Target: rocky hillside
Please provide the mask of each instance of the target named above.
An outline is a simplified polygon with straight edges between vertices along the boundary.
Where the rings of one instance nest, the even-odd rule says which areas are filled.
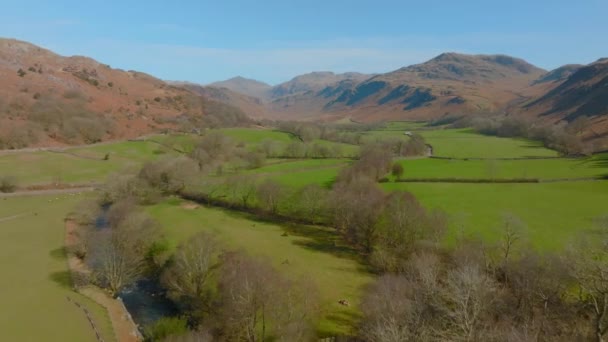
[[[453,114],[486,111],[496,111],[520,96],[517,91],[547,72],[520,59],[499,55],[467,55],[452,53],[445,53],[427,62],[421,64],[405,67],[395,71],[368,77],[360,74],[356,77],[345,78],[330,82],[325,82],[325,87],[301,88],[296,91],[276,91],[283,89],[293,89],[293,80],[285,84],[275,87],[274,98],[271,104],[272,110],[287,118],[310,117],[351,117],[358,120],[369,121],[396,119],[432,119],[449,113]]]
[[[594,63],[584,66],[569,67],[570,71],[566,75],[551,82],[552,86],[544,93],[521,105],[521,113],[554,121],[565,120],[570,122],[583,117],[588,119],[591,123],[587,132],[588,138],[608,137],[608,59],[601,59]],[[562,73],[563,67],[548,74]]]
[[[208,100],[186,89],[173,86],[144,73],[115,69],[89,58],[77,56],[64,57],[42,48],[25,42],[9,39],[0,39],[0,144],[0,148],[16,148],[34,145],[71,144],[88,143],[117,138],[133,137],[167,128],[177,127],[190,117],[201,117],[207,114],[204,108],[211,108]]]
[[[208,86],[215,88],[225,88],[234,92],[261,99],[267,99],[270,95],[272,87],[266,83],[251,79],[249,79],[238,76],[227,80],[213,83]]]

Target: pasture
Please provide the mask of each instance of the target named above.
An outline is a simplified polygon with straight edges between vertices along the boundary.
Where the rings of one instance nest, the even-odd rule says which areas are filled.
[[[455,158],[514,158],[537,157],[557,157],[557,152],[546,148],[539,142],[517,138],[506,138],[487,136],[476,133],[469,129],[438,129],[434,130],[428,129],[422,130],[417,130],[413,129],[413,131],[424,137],[427,143],[433,147],[433,155],[437,156]],[[371,141],[378,139],[394,137],[404,137],[404,130],[378,130],[364,133],[366,140]]]
[[[168,239],[173,247],[200,231],[208,231],[217,234],[226,247],[233,249],[242,249],[251,254],[268,258],[278,270],[283,271],[294,279],[303,278],[312,280],[318,288],[320,297],[322,318],[318,326],[318,332],[322,335],[327,336],[352,333],[352,329],[359,317],[358,304],[365,285],[371,282],[372,277],[358,261],[355,253],[341,242],[340,238],[330,229],[311,226],[282,226],[257,220],[245,215],[224,210],[201,207],[194,209],[183,208],[181,200],[171,199],[147,209],[160,222]],[[337,303],[342,299],[348,300],[351,304],[348,308]]]
[[[398,162],[404,167],[404,174],[403,179],[414,178],[450,178],[473,179],[487,179],[532,178],[544,180],[550,180],[570,178],[601,177],[608,175],[608,169],[604,168],[598,158],[574,159],[538,159],[504,160],[488,159],[490,160],[434,159],[420,159],[402,160]]]
[[[70,148],[56,152],[46,151],[11,153],[12,152],[0,154],[0,175],[11,175],[16,177],[20,186],[57,183],[76,184],[105,181],[110,174],[117,172],[136,172],[145,161],[156,159],[167,154],[174,154],[176,153],[154,142],[140,141],[124,141],[78,148]]]
[[[0,197],[0,260],[4,261],[2,268],[3,272],[0,284],[0,298],[3,308],[0,313],[0,341],[96,341],[96,337],[83,312],[72,303],[67,301],[68,296],[86,306],[91,313],[105,341],[115,341],[114,333],[105,309],[86,298],[72,291],[65,253],[63,248],[65,232],[63,220],[80,200],[77,196],[62,195],[58,201],[55,196],[9,197]]]
[[[388,191],[401,190],[410,191],[428,208],[439,208],[445,210],[450,216],[451,229],[449,233],[449,241],[461,233],[477,235],[490,241],[497,241],[504,215],[515,215],[525,223],[523,235],[528,237],[529,242],[532,246],[541,250],[557,250],[565,247],[571,242],[584,230],[593,229],[594,219],[602,215],[608,214],[608,181],[583,181],[576,182],[541,183],[537,184],[467,184],[445,183],[386,183],[381,186]]]

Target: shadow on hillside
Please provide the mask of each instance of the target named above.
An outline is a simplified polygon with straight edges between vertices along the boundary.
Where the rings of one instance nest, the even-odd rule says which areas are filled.
[[[49,274],[49,279],[51,280],[62,287],[67,288],[72,288],[72,283],[71,276],[69,271],[59,271]]]
[[[49,254],[53,259],[60,260],[66,260],[67,258],[67,252],[65,247],[59,247],[59,248],[51,250],[49,253]]]

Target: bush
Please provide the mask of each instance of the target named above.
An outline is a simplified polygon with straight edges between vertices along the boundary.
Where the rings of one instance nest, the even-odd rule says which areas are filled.
[[[183,318],[175,317],[165,317],[160,319],[154,323],[148,326],[144,330],[144,334],[147,341],[161,341],[168,337],[173,336],[177,336],[185,334],[188,332],[187,324],[187,320]]]
[[[15,191],[17,188],[17,181],[15,177],[11,176],[0,176],[0,192],[6,193],[10,193]]]

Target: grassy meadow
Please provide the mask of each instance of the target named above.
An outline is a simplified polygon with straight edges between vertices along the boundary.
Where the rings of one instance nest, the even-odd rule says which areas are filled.
[[[173,247],[201,231],[214,232],[228,248],[244,250],[251,254],[266,257],[279,269],[295,279],[303,278],[313,281],[318,289],[321,302],[321,310],[322,318],[318,326],[318,332],[322,335],[330,336],[350,333],[359,316],[357,306],[365,285],[371,282],[372,277],[358,261],[355,253],[341,243],[340,239],[333,231],[326,228],[310,226],[283,226],[256,220],[249,216],[224,210],[202,207],[195,209],[184,208],[182,200],[171,199],[147,209],[161,223],[165,234]],[[340,299],[346,299],[352,304],[348,307],[338,305]]]
[[[72,291],[69,276],[66,257],[63,250],[65,231],[63,220],[79,201],[78,196],[63,196],[58,199],[54,196],[31,196],[0,198],[0,260],[4,261],[2,268],[3,274],[0,283],[0,302],[4,308],[0,312],[0,341],[97,341],[94,333],[83,311],[67,300],[66,295],[85,305],[91,313],[105,341],[115,341],[111,323],[104,308]]]
[[[530,246],[547,251],[562,249],[582,231],[593,227],[594,218],[608,213],[608,180],[565,181],[565,179],[599,178],[608,176],[608,154],[582,159],[555,158],[557,153],[529,140],[483,136],[464,129],[428,129],[423,123],[393,122],[380,129],[363,133],[366,141],[392,137],[403,137],[406,130],[417,131],[432,145],[435,155],[455,159],[415,158],[397,159],[404,169],[403,178],[442,178],[479,179],[536,178],[546,182],[527,184],[413,183],[388,181],[379,185],[386,191],[404,190],[411,192],[429,209],[438,208],[449,213],[451,227],[446,243],[451,244],[459,234],[475,234],[491,242],[497,240],[504,215],[515,215],[523,221]],[[92,341],[94,336],[81,311],[64,298],[69,295],[86,304],[102,327],[106,341],[114,340],[109,320],[103,309],[71,291],[67,282],[67,266],[62,250],[64,233],[63,220],[78,202],[78,196],[63,196],[57,201],[54,196],[0,197],[0,259],[15,261],[4,266],[6,275],[0,285],[0,300],[8,309],[0,315],[0,340],[37,340]],[[260,221],[244,214],[206,207],[187,209],[180,200],[172,198],[146,208],[161,224],[172,248],[202,230],[216,233],[227,247],[266,257],[280,270],[295,278],[302,277],[313,280],[319,289],[323,314],[317,328],[323,336],[350,334],[359,317],[358,306],[363,289],[373,278],[356,256],[331,230],[319,227],[280,225]],[[0,175],[16,175],[21,186],[59,182],[70,183],[96,183],[105,181],[112,173],[136,173],[144,162],[179,154],[172,149],[191,151],[199,137],[191,135],[156,135],[145,141],[118,142],[68,149],[63,153],[43,151],[0,154]],[[344,158],[312,159],[269,158],[263,167],[240,172],[279,182],[294,190],[313,182],[329,188],[342,168],[350,164],[358,152],[359,146],[318,140],[311,143],[340,147]],[[275,130],[236,128],[220,130],[251,151],[270,139],[281,149],[298,140],[293,135]],[[353,304],[349,308],[337,304],[342,298]],[[546,159],[508,160],[527,157],[550,157]],[[226,172],[222,177],[230,177],[234,172]]]

